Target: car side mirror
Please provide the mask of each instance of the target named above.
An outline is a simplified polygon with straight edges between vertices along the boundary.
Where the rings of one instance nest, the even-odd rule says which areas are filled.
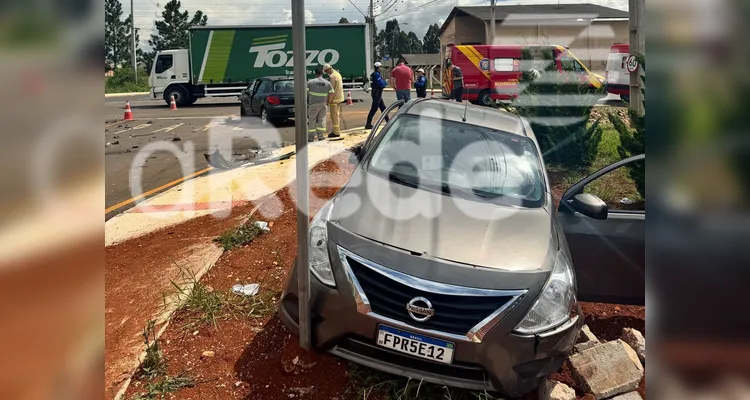
[[[601,198],[589,193],[579,193],[573,197],[570,203],[571,207],[576,211],[591,218],[602,220],[606,220],[608,215],[608,206]]]
[[[361,161],[363,153],[362,152],[362,147],[363,146],[359,145],[352,149],[352,152],[349,157],[349,163],[352,164],[357,165]]]

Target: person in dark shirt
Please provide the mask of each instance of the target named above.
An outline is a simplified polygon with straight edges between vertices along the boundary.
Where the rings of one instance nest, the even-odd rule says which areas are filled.
[[[426,98],[427,81],[424,75],[424,70],[420,67],[417,71],[417,77],[414,84],[416,90],[416,94],[417,98]]]
[[[386,107],[382,98],[383,90],[387,84],[380,74],[381,63],[379,62],[374,63],[375,71],[370,75],[372,104],[366,122],[365,129],[373,129],[372,120],[378,109],[383,113]],[[385,120],[388,121],[389,119],[386,115]]]
[[[455,67],[449,59],[446,63],[446,67],[452,71],[452,75],[453,87],[450,98],[451,100],[455,100],[458,102],[462,102],[463,88],[463,77],[462,72],[460,68],[456,66]]]

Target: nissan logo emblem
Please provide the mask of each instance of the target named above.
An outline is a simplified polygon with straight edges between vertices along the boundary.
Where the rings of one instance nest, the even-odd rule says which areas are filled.
[[[410,317],[414,320],[418,322],[424,322],[431,318],[434,314],[434,310],[430,301],[423,297],[416,297],[407,302],[406,309]]]

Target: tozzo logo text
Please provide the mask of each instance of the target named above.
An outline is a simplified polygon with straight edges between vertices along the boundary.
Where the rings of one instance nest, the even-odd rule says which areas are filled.
[[[285,51],[286,43],[278,43],[274,44],[255,46],[250,47],[249,52],[258,54],[254,64],[254,68],[261,68],[266,66],[271,67],[293,67],[293,50]],[[337,63],[339,59],[339,52],[333,49],[325,49],[323,50],[307,50],[306,55],[306,66],[311,66]]]

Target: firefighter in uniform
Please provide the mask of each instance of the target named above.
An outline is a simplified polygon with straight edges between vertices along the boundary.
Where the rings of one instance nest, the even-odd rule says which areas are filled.
[[[334,94],[333,88],[330,82],[322,77],[323,73],[323,66],[318,66],[315,71],[316,78],[309,80],[307,84],[308,110],[308,142],[312,142],[317,135],[318,140],[323,140],[325,131],[326,117],[328,104],[330,104]]]
[[[334,92],[333,96],[329,105],[330,107],[330,114],[333,127],[332,132],[327,136],[330,138],[340,137],[340,123],[342,107],[341,106],[344,101],[343,82],[342,77],[338,71],[334,69],[329,64],[325,64],[323,68],[323,72],[329,75],[329,80],[333,88]]]

